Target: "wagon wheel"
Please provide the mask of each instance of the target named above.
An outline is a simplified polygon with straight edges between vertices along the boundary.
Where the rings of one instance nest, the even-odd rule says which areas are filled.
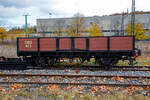
[[[59,59],[50,59],[48,63],[49,66],[54,66],[52,65],[56,64]]]
[[[86,58],[79,58],[80,62],[83,63],[85,62]]]
[[[112,66],[117,64],[119,60],[118,58],[113,58],[112,62]]]
[[[1,56],[0,59],[0,61],[6,61],[8,59],[3,56]]]
[[[34,56],[30,58],[27,58],[26,60],[29,65],[35,66],[38,66],[39,64],[39,57]]]
[[[69,60],[69,63],[72,63],[73,61],[73,59],[71,57]]]
[[[42,68],[46,68],[46,60],[42,57],[39,58],[39,63]]]
[[[100,65],[104,66],[105,69],[110,69],[111,67],[112,66],[116,64],[117,62],[118,64],[119,59],[117,58],[102,58],[98,59],[99,66]]]

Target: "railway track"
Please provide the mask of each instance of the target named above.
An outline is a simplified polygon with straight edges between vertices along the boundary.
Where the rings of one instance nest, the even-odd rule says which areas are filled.
[[[71,73],[71,75],[67,74],[0,74],[0,77],[17,77],[15,76],[22,77],[67,77],[72,78],[87,77],[92,77],[107,78],[117,77],[124,78],[139,78],[146,79],[150,79],[150,76],[124,76],[118,75],[120,76],[116,75],[80,75],[76,74],[72,75]]]
[[[0,70],[26,70],[30,69],[37,70],[41,70],[45,69],[46,70],[65,70],[63,69],[77,70],[75,69],[84,70],[99,71],[101,70],[106,71],[150,71],[150,66],[112,66],[112,68],[110,69],[104,69],[103,66],[82,66],[78,67],[74,66],[61,66],[59,67],[53,66],[46,68],[37,67],[33,66],[27,66],[23,63],[13,63],[15,62],[10,63],[2,62],[4,63],[0,63]]]
[[[102,70],[103,71],[150,71],[150,66],[114,66],[110,69],[104,69],[103,66],[82,66],[78,67],[74,66],[59,66],[61,67],[56,66],[58,67],[52,66],[51,67],[45,68],[43,69],[50,70],[65,70],[63,69],[74,70],[78,69],[81,70],[85,70],[98,71]],[[34,67],[27,67],[27,69],[32,69],[41,70],[44,68],[36,67],[32,68]]]
[[[150,87],[150,76],[122,76],[98,75],[81,75],[77,74],[75,75],[71,74],[71,75],[66,74],[60,75],[62,74],[0,74],[1,79],[0,81],[0,85],[18,84],[33,85],[50,85],[48,84],[57,85],[79,85],[96,86],[104,86],[102,85],[109,86],[133,86],[146,87]],[[99,70],[106,71],[150,71],[150,66],[113,66],[112,69],[106,70],[102,68],[104,66],[69,66],[71,65],[67,66],[68,65],[64,66],[52,66],[48,68],[43,69],[46,70],[80,70],[84,70],[101,71]],[[18,61],[16,64],[16,61],[11,61],[13,62],[0,62],[0,69],[5,70],[11,70],[9,69],[18,70],[23,70],[30,69],[43,70],[42,68],[38,67],[29,66],[27,67],[25,63],[26,62],[22,62]],[[69,80],[65,82],[52,81],[51,83],[51,80],[42,82],[43,81],[37,81],[39,82],[33,81],[19,81],[22,80],[26,80],[23,78],[31,78],[33,77],[37,77],[37,79],[41,77],[45,77],[43,78],[46,79],[53,77],[54,78],[60,78],[60,80],[67,79],[65,80]],[[115,78],[119,79],[123,78],[123,79],[127,80],[127,79],[132,81],[133,80],[149,80],[146,85],[145,83],[143,84],[133,84],[133,82],[129,83],[123,82],[119,83],[117,79],[117,81],[114,82],[116,83],[109,82],[109,80],[111,81],[111,79],[115,79]],[[89,78],[87,79],[93,78],[100,78],[98,80],[103,79],[101,80],[108,79],[110,79],[106,81],[107,82],[96,82],[92,81],[88,82],[85,82],[81,80],[81,82],[76,81],[72,82],[70,82],[70,80],[74,79],[78,79],[81,78]],[[10,80],[4,81],[3,78],[10,79],[12,80]],[[92,80],[94,79],[90,79]]]
[[[9,58],[8,61],[0,61],[0,68],[1,70],[26,70],[27,68],[26,62],[20,60],[20,59],[17,58]],[[8,62],[9,61],[9,62]]]
[[[134,79],[143,80],[150,79],[150,78],[150,76],[118,76],[102,75],[80,75],[76,74],[76,75],[58,74],[0,74],[1,79],[0,84],[1,86],[5,85],[16,84],[33,85],[59,85],[63,86],[70,85],[78,85],[95,86],[125,86],[125,87],[129,86],[146,87],[150,87],[150,81],[145,84],[138,83],[134,84],[132,82],[130,83],[123,82],[119,83],[120,80],[117,79],[121,79],[122,81],[122,78],[126,80],[128,79],[128,81],[131,80],[136,80]],[[68,78],[72,80],[73,79],[86,78],[87,79],[94,78],[93,80],[96,78],[98,78],[98,80],[105,79],[105,81],[107,77],[108,80],[115,79],[118,81],[114,81],[117,83],[106,82],[108,81],[104,82],[96,82],[94,81],[88,82],[84,82],[80,81],[82,82],[76,81],[70,82],[66,81],[68,82],[58,82],[52,81],[52,82],[50,81],[46,82],[40,81],[36,82],[38,81],[33,81],[33,79],[29,81],[28,81],[24,81],[24,78],[25,78],[25,80],[27,79],[26,78],[34,78],[32,77],[39,79],[40,77],[44,77],[44,79],[48,79],[53,77],[54,78],[62,80],[67,80]],[[7,80],[2,80],[3,77],[7,78]],[[12,81],[13,79],[14,77],[16,81]],[[10,78],[11,80],[9,81],[8,79]],[[21,81],[19,80],[22,79],[23,81]],[[81,79],[83,80],[85,79]],[[18,79],[19,81],[17,81]]]
[[[150,66],[112,66],[112,68],[108,70],[107,68],[107,70],[102,67],[104,66],[91,66],[81,65],[83,66],[79,65],[69,65],[53,66],[47,66],[47,68],[43,68],[35,66],[30,66],[26,64],[27,63],[21,60],[22,59],[14,58],[4,58],[8,60],[4,61],[6,60],[2,61],[0,61],[0,69],[5,70],[22,70],[33,69],[40,70],[44,69],[49,70],[60,70],[69,69],[73,70],[77,69],[84,70],[91,70],[95,71],[99,70],[112,71],[150,71]]]

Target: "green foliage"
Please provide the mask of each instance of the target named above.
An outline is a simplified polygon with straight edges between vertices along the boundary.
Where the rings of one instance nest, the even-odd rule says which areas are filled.
[[[141,56],[137,58],[136,59],[137,64],[134,65],[137,66],[149,66],[150,64],[150,58],[148,57],[143,57],[145,56],[141,57]],[[117,66],[128,66],[129,65],[129,61],[124,61],[120,60],[117,64]]]
[[[92,23],[92,24],[88,31],[89,31],[90,35],[89,33],[89,36],[103,36],[102,32],[99,27],[96,23]]]
[[[144,30],[144,25],[137,22],[136,24],[135,22],[135,39],[138,40],[147,39],[148,37],[148,36],[144,34],[148,31]],[[130,24],[126,27],[125,31],[126,29],[127,36],[131,36],[132,35],[131,30],[131,24]]]

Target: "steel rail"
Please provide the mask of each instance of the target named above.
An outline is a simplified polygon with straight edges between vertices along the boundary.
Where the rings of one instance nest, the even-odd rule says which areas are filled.
[[[114,68],[106,70],[107,69],[97,68],[65,68],[65,69],[63,68],[51,68],[46,70],[66,70],[64,69],[68,70],[67,69],[72,70],[77,70],[75,69],[84,70],[97,71],[150,71],[150,69],[134,69],[136,68],[132,69],[127,69],[129,68],[125,69],[114,69]],[[36,69],[39,70],[43,70],[41,69]]]
[[[0,82],[0,85],[5,84],[5,85],[8,84],[25,84],[26,86],[26,84],[30,85],[28,84],[33,85],[84,85],[99,86],[130,86],[145,87],[150,87],[150,84],[122,84],[116,83],[118,84],[103,83],[69,83],[65,82],[67,83],[61,82],[60,83],[58,82],[54,83],[56,82],[20,82],[12,81],[10,82]]]
[[[102,71],[100,70],[105,71],[150,71],[150,66],[134,66],[136,67],[130,66],[115,66],[111,68],[113,69],[105,69],[101,67],[103,66],[83,66],[77,67],[69,66],[65,67],[67,66],[62,66],[58,67],[57,65],[57,67],[51,66],[53,67],[45,68],[47,70],[66,70],[64,69],[75,70],[77,69],[84,70],[98,71]],[[31,67],[26,68],[29,69],[43,70],[43,68],[37,67],[33,68]]]
[[[103,66],[95,66],[97,65],[93,66],[83,65],[82,66],[68,65],[64,65],[60,66],[50,66],[48,67],[54,68],[58,67],[67,68],[103,68]],[[113,68],[146,68],[150,69],[150,66],[110,66]]]
[[[0,74],[0,77],[17,77],[15,76],[22,77],[32,77],[36,76],[41,77],[72,77],[70,78],[75,77],[99,77],[104,78],[102,77],[111,78],[115,77],[126,78],[141,78],[150,79],[150,76],[129,76],[115,75],[82,75],[76,74],[72,75],[71,73],[71,75],[67,74]]]

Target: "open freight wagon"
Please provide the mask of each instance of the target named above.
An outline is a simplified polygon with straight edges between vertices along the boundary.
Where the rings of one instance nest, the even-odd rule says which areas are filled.
[[[135,49],[135,37],[133,36],[108,36],[106,37],[48,37],[28,38],[17,38],[17,55],[20,57],[22,57],[22,59],[32,65],[39,65],[39,64],[43,67],[44,67],[49,64],[51,65],[56,63],[57,61],[58,63],[61,58],[68,58],[72,59],[76,58],[76,57],[81,59],[81,62],[84,62],[85,60],[89,61],[91,57],[92,58],[95,58],[95,61],[101,65],[110,67],[111,66],[115,65],[119,60],[129,60],[130,62],[130,64],[132,64],[139,52]]]

